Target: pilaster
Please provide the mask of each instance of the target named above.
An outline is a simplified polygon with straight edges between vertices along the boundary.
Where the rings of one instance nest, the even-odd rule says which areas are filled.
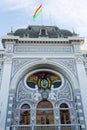
[[[79,56],[77,53],[76,58],[76,64],[78,76],[78,79],[80,88],[82,100],[84,112],[85,119],[86,123],[86,126],[85,125],[85,124],[82,124],[82,128],[83,127],[83,125],[86,130],[85,126],[86,128],[87,124],[87,78],[85,70],[83,63],[83,57],[80,53]]]
[[[1,102],[1,108],[0,123],[0,130],[5,130],[5,126],[6,120],[7,110],[8,98],[9,92],[10,78],[11,73],[12,61],[12,55],[10,54],[5,54],[4,58],[5,62],[4,60],[3,73],[2,78],[1,89],[0,102],[1,100],[0,104]]]

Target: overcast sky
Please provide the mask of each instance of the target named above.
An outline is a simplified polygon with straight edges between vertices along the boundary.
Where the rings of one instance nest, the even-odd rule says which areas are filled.
[[[25,28],[29,25],[55,25],[59,27],[61,29],[67,29],[73,32],[73,29],[78,35],[79,33],[81,37],[85,37],[85,40],[84,49],[87,49],[87,0],[0,0],[0,37],[7,34],[7,33],[11,31],[11,27],[13,28],[13,32],[14,31],[19,28],[25,27]],[[32,20],[34,12],[38,8],[41,3],[42,5],[42,11],[38,16],[36,20],[37,21],[34,21]]]

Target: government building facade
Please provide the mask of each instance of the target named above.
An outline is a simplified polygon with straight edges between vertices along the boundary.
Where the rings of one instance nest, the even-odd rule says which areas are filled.
[[[9,33],[5,36],[2,37],[3,50],[0,50],[0,130],[87,130],[87,72],[87,55],[86,51],[81,51],[80,46],[84,44],[84,38],[78,35],[67,30],[60,29],[55,26],[29,26],[26,28],[19,29],[14,32]]]

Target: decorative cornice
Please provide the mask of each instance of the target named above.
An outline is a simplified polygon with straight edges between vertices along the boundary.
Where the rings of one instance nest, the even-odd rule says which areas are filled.
[[[46,44],[50,45],[49,44],[55,45],[62,44],[69,44],[76,43],[76,45],[78,41],[79,44],[83,44],[84,42],[84,38],[82,37],[77,37],[73,36],[66,38],[21,38],[18,36],[5,36],[3,37],[2,38],[2,42],[4,47],[6,47],[6,44],[10,43],[11,44],[24,44],[33,45],[31,44],[35,45],[33,44],[38,45],[38,44],[41,45],[39,44],[48,45]]]

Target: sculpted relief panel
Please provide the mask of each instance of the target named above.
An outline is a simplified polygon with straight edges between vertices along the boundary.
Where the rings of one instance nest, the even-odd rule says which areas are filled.
[[[64,80],[64,85],[56,90],[53,89],[51,85],[51,88],[47,90],[47,97],[48,99],[53,101],[54,103],[57,99],[58,100],[62,98],[65,98],[71,100],[72,100],[72,93],[71,86],[69,82],[65,77]],[[43,97],[42,92],[43,91],[38,89],[36,90],[32,90],[30,89],[29,91],[29,85],[27,88],[26,85],[24,83],[24,76],[23,78],[18,85],[17,94],[17,99],[20,100],[24,99],[28,99],[33,101],[34,100],[36,102],[42,99]],[[76,70],[75,65],[74,61],[75,63],[74,59],[50,59],[50,61],[52,61],[60,63],[65,66],[76,75]],[[14,74],[18,69],[24,65],[29,62],[33,62],[37,60],[38,59],[14,59],[13,62],[13,67],[12,74]],[[42,81],[46,81],[47,83],[48,79],[47,77],[47,81],[45,78],[45,80],[41,80],[41,82],[42,84]],[[32,75],[31,79],[33,82],[32,77],[35,77]],[[45,59],[48,61],[49,61],[49,59]]]
[[[64,98],[67,99],[72,100],[72,96],[73,98],[72,93],[71,86],[68,80],[65,81],[65,85],[64,89],[63,89],[59,92],[58,93],[58,99]]]
[[[46,62],[53,61],[53,62],[59,63],[65,66],[66,67],[76,76],[77,76],[77,72],[76,72],[75,60],[74,59],[68,59],[68,58],[67,59],[59,59],[59,58],[54,58],[52,59],[52,58],[48,58],[46,59]],[[45,61],[43,61],[43,59],[42,60],[39,58],[38,59],[32,59],[32,58],[29,58],[29,59],[22,59],[22,58],[19,58],[19,59],[13,59],[13,64],[12,64],[12,78],[15,72],[17,72],[17,70],[19,70],[19,68],[23,67],[24,65],[26,65],[26,63],[32,63],[36,61],[40,61],[41,60],[41,63],[42,63],[42,61],[45,62]]]
[[[34,62],[40,59],[36,59],[30,58],[31,59],[27,58],[29,59],[17,58],[19,59],[13,59],[12,70],[12,78],[14,74],[22,67],[28,63]]]
[[[48,95],[47,98],[48,99],[54,102],[58,100],[63,98],[64,99],[72,100],[73,95],[72,97],[72,91],[71,86],[68,80],[66,79],[63,81],[65,82],[63,86],[59,88],[58,87],[55,91],[55,87],[54,89],[52,88],[51,87],[49,91],[49,89],[45,90],[41,89],[38,88],[37,90],[31,89],[33,90],[29,89],[28,85],[27,87],[26,87],[23,82],[23,80],[21,80],[18,86],[17,93],[17,101],[20,100],[18,101],[25,100],[29,100],[36,103],[37,102],[43,99],[44,97],[43,98],[43,93],[47,94]]]
[[[25,90],[24,86],[21,80],[18,86],[17,93],[17,100],[22,100],[27,99],[32,100],[33,98],[33,93],[32,93],[29,91]]]
[[[49,60],[54,62],[59,63],[64,66],[68,68],[76,77],[77,75],[75,63],[75,60],[74,59],[70,59],[66,58],[67,59],[63,58],[65,59],[61,58],[63,59],[53,58],[55,59],[49,59]]]

